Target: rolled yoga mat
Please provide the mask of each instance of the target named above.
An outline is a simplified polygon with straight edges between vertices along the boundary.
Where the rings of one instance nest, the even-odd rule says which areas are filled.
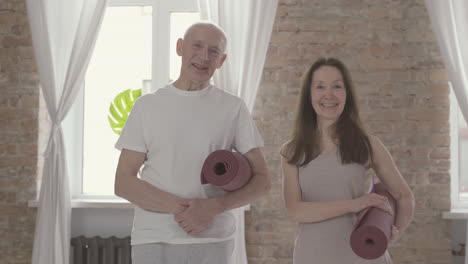
[[[394,224],[395,216],[388,213],[379,208],[371,207],[360,212],[358,215],[355,227],[350,236],[350,245],[355,254],[365,259],[375,259],[383,255],[387,249],[391,236],[392,225]],[[392,195],[387,190],[383,183],[376,183],[373,192],[387,197],[394,213],[396,206],[396,202]]]
[[[233,191],[245,186],[252,176],[252,173],[250,165],[247,159],[239,152],[233,152],[226,150],[216,150],[209,155],[204,162],[201,174],[201,183],[204,184],[209,183],[219,187],[227,191]]]

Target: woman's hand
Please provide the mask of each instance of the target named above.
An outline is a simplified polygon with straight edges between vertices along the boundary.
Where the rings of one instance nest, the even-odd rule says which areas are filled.
[[[390,239],[390,244],[394,243],[395,241],[399,239],[400,235],[401,235],[398,228],[396,226],[392,225],[392,231]]]
[[[374,207],[379,208],[393,215],[394,213],[387,197],[374,193],[369,193],[360,197],[353,200],[352,199],[353,202],[351,210],[356,213],[357,213],[364,209],[368,207]]]

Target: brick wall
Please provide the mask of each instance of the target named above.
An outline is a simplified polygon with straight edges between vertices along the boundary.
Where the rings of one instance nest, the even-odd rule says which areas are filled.
[[[287,140],[292,127],[296,102],[302,74],[318,56],[333,56],[342,59],[350,69],[356,86],[361,113],[369,132],[380,137],[392,154],[402,174],[410,185],[416,197],[415,220],[400,241],[391,247],[394,263],[451,263],[449,222],[441,219],[441,212],[450,208],[449,166],[450,151],[449,144],[449,90],[446,84],[447,78],[438,49],[435,37],[430,28],[430,22],[422,0],[391,1],[387,0],[280,0],[262,81],[255,107],[254,114],[265,140],[266,155],[273,178],[273,187],[271,195],[254,204],[247,216],[247,247],[250,264],[282,264],[291,263],[292,250],[295,233],[295,224],[287,220],[282,200],[279,147]]]
[[[254,203],[246,218],[247,248],[250,264],[282,264],[291,263],[295,224],[286,219],[281,193],[281,180],[278,150],[290,133],[300,77],[303,71],[320,55],[335,56],[343,60],[350,67],[359,95],[362,115],[371,133],[378,135],[390,150],[399,168],[416,195],[417,205],[415,220],[404,237],[390,249],[396,263],[451,263],[449,225],[440,216],[441,211],[449,208],[449,163],[448,88],[445,83],[447,78],[422,0],[280,0],[266,64],[254,114],[266,143],[266,155],[273,178],[273,189],[271,194]],[[34,198],[36,193],[37,163],[41,160],[38,156],[38,122],[45,110],[39,103],[39,91],[37,87],[37,71],[34,62],[24,0],[0,0],[0,263],[30,263],[35,215],[35,210],[27,207],[27,201]]]
[[[38,123],[39,93],[37,86],[37,72],[34,60],[24,0],[1,0],[0,5],[0,263],[30,263],[35,216],[35,210],[27,208],[27,201],[35,198],[36,188]]]

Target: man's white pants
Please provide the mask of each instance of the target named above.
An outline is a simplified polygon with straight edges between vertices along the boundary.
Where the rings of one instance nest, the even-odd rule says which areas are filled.
[[[156,243],[136,245],[132,246],[132,264],[228,264],[234,249],[234,240],[211,243],[189,244],[176,244]]]

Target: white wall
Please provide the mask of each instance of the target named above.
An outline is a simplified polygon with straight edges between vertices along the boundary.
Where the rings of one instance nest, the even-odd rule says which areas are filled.
[[[83,235],[87,237],[97,236],[108,237],[113,236],[122,237],[129,236],[131,232],[133,219],[133,209],[125,208],[72,208],[71,235],[73,237]]]

